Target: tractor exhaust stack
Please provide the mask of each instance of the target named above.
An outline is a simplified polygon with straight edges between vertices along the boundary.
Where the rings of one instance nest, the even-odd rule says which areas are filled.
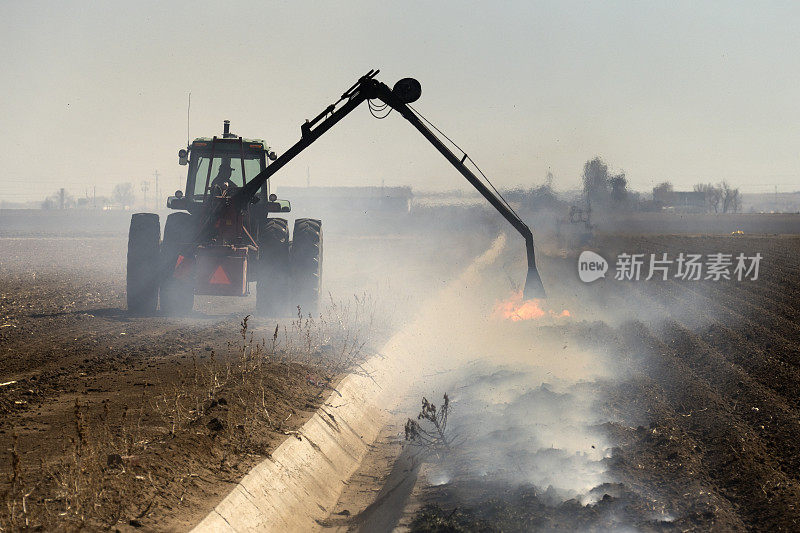
[[[230,120],[224,120],[223,134],[223,138],[235,138],[236,136],[237,135],[231,133],[230,130]]]

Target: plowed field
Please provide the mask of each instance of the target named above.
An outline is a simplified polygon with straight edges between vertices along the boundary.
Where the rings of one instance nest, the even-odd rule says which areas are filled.
[[[419,530],[496,531],[632,528],[648,531],[733,530],[795,531],[800,527],[800,262],[800,238],[789,236],[603,236],[588,246],[610,262],[606,278],[585,285],[577,279],[577,254],[545,259],[545,278],[559,276],[563,283],[557,290],[568,296],[575,320],[539,327],[539,337],[557,336],[603,355],[616,368],[613,375],[580,385],[595,397],[591,430],[605,436],[609,447],[602,462],[606,482],[574,500],[552,498],[547,486],[504,482],[502,477],[480,477],[463,470],[448,484],[423,484],[414,528]],[[676,256],[682,253],[763,255],[757,280],[686,281],[674,278],[631,281],[614,280],[614,258],[621,252]]]

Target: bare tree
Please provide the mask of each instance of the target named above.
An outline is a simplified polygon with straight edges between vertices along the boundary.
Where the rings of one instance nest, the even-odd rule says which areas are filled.
[[[741,207],[741,196],[738,188],[734,188],[725,181],[723,181],[720,185],[722,192],[723,213],[732,212],[737,212]]]
[[[75,206],[75,199],[63,188],[59,188],[55,193],[44,200],[41,205],[42,209],[63,209],[70,208]]]
[[[595,157],[585,163],[584,170],[582,178],[584,191],[587,201],[591,205],[602,205],[606,203],[609,197],[609,185],[608,166],[601,158]]]
[[[663,205],[670,205],[673,201],[673,193],[674,189],[672,183],[668,181],[665,181],[660,183],[653,188],[653,200],[656,204]]]
[[[658,192],[661,193],[672,193],[674,190],[673,184],[669,181],[665,181],[660,183],[653,188],[654,193]]]
[[[705,195],[705,200],[710,209],[713,209],[715,213],[718,213],[723,194],[722,188],[709,183],[706,184],[701,183],[694,185],[694,192],[703,192]]]
[[[609,178],[609,182],[611,189],[611,197],[614,202],[618,203],[622,203],[626,201],[628,197],[627,182],[624,172]]]
[[[627,189],[627,180],[624,172],[614,175],[610,174],[608,165],[598,156],[585,163],[582,178],[585,196],[588,205],[597,208],[610,207],[612,203],[614,208],[619,209],[627,205],[629,193]]]
[[[112,197],[114,202],[123,206],[132,206],[135,200],[135,195],[133,183],[116,184],[112,193]]]
[[[545,182],[544,186],[545,185],[548,189],[552,189],[553,187],[554,175],[549,170],[546,175]]]

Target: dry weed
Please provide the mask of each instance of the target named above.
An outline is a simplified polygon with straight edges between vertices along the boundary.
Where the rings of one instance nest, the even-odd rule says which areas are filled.
[[[75,400],[70,434],[64,453],[47,464],[23,465],[15,437],[10,451],[11,473],[4,496],[5,508],[0,510],[0,531],[30,528],[69,530],[108,529],[123,521],[136,527],[165,498],[168,486],[190,479],[194,474],[187,472],[176,479],[159,477],[158,450],[175,443],[189,442],[201,433],[216,442],[221,454],[214,469],[221,474],[231,475],[245,458],[268,454],[270,441],[263,438],[264,431],[299,437],[290,422],[292,412],[278,416],[270,411],[275,392],[273,384],[276,368],[319,388],[317,399],[333,387],[335,380],[348,372],[363,372],[361,364],[370,353],[366,347],[375,334],[375,304],[364,294],[344,303],[330,302],[319,316],[303,315],[299,308],[296,318],[282,327],[278,323],[268,338],[257,340],[247,315],[239,323],[240,343],[231,343],[222,356],[212,349],[206,358],[191,352],[189,364],[171,380],[154,389],[143,388],[141,399],[136,407],[123,406],[118,420],[110,420],[108,400],[103,402],[100,414],[91,417],[89,407]]]

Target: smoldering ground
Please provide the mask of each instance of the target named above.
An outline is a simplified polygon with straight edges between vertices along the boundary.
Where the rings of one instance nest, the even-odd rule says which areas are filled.
[[[680,301],[665,300],[654,307],[649,290],[609,279],[589,286],[577,278],[577,256],[563,256],[539,233],[540,271],[552,298],[539,303],[544,312],[531,320],[506,320],[496,312],[519,288],[510,274],[522,265],[511,233],[497,256],[483,264],[472,278],[458,280],[453,294],[437,301],[433,309],[423,309],[424,321],[412,323],[414,346],[407,348],[423,375],[414,391],[416,403],[422,395],[440,405],[443,393],[449,393],[451,413],[448,428],[454,443],[452,452],[429,462],[423,469],[423,478],[429,489],[423,500],[437,505],[461,506],[526,496],[532,516],[539,520],[536,530],[561,527],[594,528],[662,527],[676,519],[655,490],[635,490],[621,482],[614,468],[616,443],[609,426],[652,423],[646,413],[632,414],[623,403],[637,404],[636,397],[608,409],[608,393],[631,378],[632,366],[618,351],[615,327],[640,321],[657,332],[675,316],[686,315],[687,298],[698,306],[708,298],[706,286],[699,286]],[[631,241],[637,252],[646,252],[661,243]],[[718,319],[714,313],[696,313],[701,325]],[[626,246],[626,242],[607,239],[602,247]],[[417,405],[405,404],[408,412],[415,415]],[[657,354],[641,354],[646,359]]]
[[[565,502],[577,502],[578,508],[596,512],[598,501],[625,491],[612,484],[607,465],[612,445],[602,427],[610,418],[596,406],[600,392],[609,380],[618,379],[623,373],[600,343],[592,343],[585,309],[570,313],[565,300],[558,296],[561,283],[553,275],[550,285],[555,297],[538,303],[544,316],[516,321],[503,316],[501,302],[514,296],[519,287],[513,275],[524,271],[514,234],[500,237],[455,280],[423,301],[416,316],[383,347],[387,356],[402,360],[395,384],[412,382],[411,392],[407,394],[399,410],[414,414],[423,395],[437,405],[446,392],[452,401],[448,430],[452,450],[426,457],[422,484],[443,491],[460,488],[453,501],[491,491],[535,490],[538,503],[557,509]],[[609,509],[603,523],[622,527],[626,522]],[[442,502],[440,492],[430,500]],[[544,267],[543,277],[554,274]]]
[[[795,514],[783,501],[796,493],[791,481],[775,481],[771,469],[750,468],[751,447],[766,447],[761,457],[776,453],[789,462],[793,456],[759,413],[784,409],[787,384],[797,372],[779,361],[791,357],[791,315],[780,289],[795,270],[782,267],[786,254],[778,250],[797,241],[738,235],[655,235],[652,230],[633,234],[596,234],[589,247],[611,259],[618,252],[650,254],[763,252],[767,269],[757,281],[656,279],[616,280],[612,275],[587,285],[577,278],[577,250],[560,250],[537,233],[541,273],[552,297],[541,305],[550,308],[543,321],[495,322],[487,301],[514,288],[503,275],[518,259],[502,257],[482,275],[482,283],[462,290],[462,306],[452,313],[447,342],[433,345],[448,371],[429,372],[418,391],[436,404],[447,391],[451,400],[449,429],[458,443],[449,459],[433,461],[422,468],[426,485],[420,500],[432,506],[417,515],[420,531],[437,522],[472,530],[626,529],[665,530],[714,526],[735,529],[779,507],[781,524]],[[746,479],[763,479],[769,485],[779,483],[782,491],[738,513],[715,484],[721,482],[738,493],[749,492]],[[736,440],[750,426],[760,435],[751,446],[750,439]],[[571,317],[552,320],[562,309],[570,309]],[[792,410],[786,406],[786,424],[794,425]],[[768,366],[761,358],[775,360]]]
[[[551,319],[547,325],[535,325],[528,322],[507,322],[489,318],[485,328],[474,329],[468,339],[460,339],[459,345],[470,344],[471,350],[462,352],[463,358],[442,348],[449,358],[450,371],[434,373],[423,381],[430,385],[426,392],[427,399],[441,406],[442,396],[447,391],[451,404],[447,430],[452,443],[450,451],[426,456],[427,463],[422,469],[422,501],[448,509],[477,509],[474,519],[502,513],[493,505],[520,506],[519,513],[532,513],[539,522],[536,530],[551,527],[577,527],[581,524],[622,529],[632,523],[618,511],[619,506],[637,496],[616,482],[607,465],[614,445],[603,427],[611,418],[597,406],[607,383],[622,374],[605,353],[582,336],[590,327],[585,324],[575,327],[564,323],[572,318]]]

